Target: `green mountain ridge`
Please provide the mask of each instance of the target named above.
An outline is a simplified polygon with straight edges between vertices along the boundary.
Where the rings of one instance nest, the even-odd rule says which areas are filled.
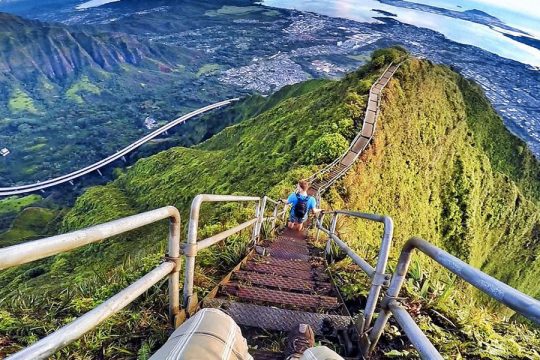
[[[8,157],[0,159],[0,185],[5,187],[46,180],[81,168],[106,157],[150,132],[144,122],[149,116],[161,124],[209,103],[223,100],[223,94],[233,92],[230,87],[197,75],[203,60],[200,52],[177,45],[165,45],[122,32],[89,25],[79,26],[40,22],[0,12],[0,148],[7,147],[11,152]],[[169,143],[191,146],[190,133],[201,131],[190,123],[186,125],[186,135],[176,133],[168,137]],[[194,91],[210,81],[214,82],[206,92]],[[203,129],[212,134],[211,129]]]
[[[445,67],[412,58],[405,61],[383,94],[382,110],[374,143],[342,181],[324,196],[324,208],[344,208],[391,215],[397,227],[389,266],[394,266],[401,245],[410,236],[419,235],[498,278],[535,297],[540,297],[538,248],[540,241],[540,166],[523,143],[508,132],[479,87]],[[180,209],[185,220],[193,196],[202,193],[267,195],[277,198],[286,196],[297,179],[307,177],[323,164],[340,155],[360,128],[370,86],[388,62],[403,59],[406,54],[397,49],[375,51],[372,63],[338,81],[316,80],[287,87],[267,98],[253,96],[229,109],[228,116],[237,122],[199,145],[189,148],[174,148],[139,161],[107,185],[92,188],[82,195],[63,219],[61,231],[69,231],[166,205],[173,205]],[[1,296],[12,301],[3,311],[6,319],[21,319],[16,331],[8,321],[0,324],[0,334],[5,334],[12,350],[51,330],[65,318],[83,313],[155,265],[164,252],[165,224],[161,224],[33,264],[0,273]],[[508,324],[503,318],[511,315],[447,274],[424,257],[417,256],[405,294],[426,309],[417,318],[437,347],[448,357],[502,359],[539,359],[540,333],[518,324]],[[122,316],[107,322],[100,338],[90,334],[63,352],[79,358],[93,357],[99,350],[110,356],[120,347],[133,355],[156,348],[166,335],[161,312],[166,292],[155,290],[146,296]],[[201,294],[210,289],[241,254],[240,238],[202,255],[197,261],[196,287]],[[343,219],[338,226],[339,235],[368,260],[375,256],[380,240],[377,228]],[[200,236],[210,235],[239,223],[250,214],[250,209],[226,205],[217,209],[203,208]],[[349,282],[342,288],[349,299],[363,297],[359,285],[366,280],[345,261],[335,266]],[[434,314],[441,315],[455,327],[444,328]],[[34,305],[32,314],[23,306],[31,297]],[[112,339],[126,334],[125,328],[135,329],[112,345]],[[408,350],[406,346],[396,350],[404,358]],[[72,289],[68,296],[59,289]]]
[[[182,63],[193,53],[184,48],[181,52],[177,48],[146,42],[124,33],[100,33],[90,27],[77,27],[45,23],[34,20],[28,20],[10,14],[0,13],[0,71],[3,77],[20,81],[29,84],[35,83],[38,74],[55,83],[62,84],[71,77],[89,67],[107,71],[111,71],[124,64],[142,66],[145,61],[160,63],[164,66],[174,67],[176,63]]]

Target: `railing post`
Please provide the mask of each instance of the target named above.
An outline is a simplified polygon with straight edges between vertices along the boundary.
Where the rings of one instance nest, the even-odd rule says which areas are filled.
[[[184,277],[183,300],[184,307],[188,316],[196,302],[193,298],[193,289],[195,266],[195,259],[197,252],[197,237],[198,231],[199,213],[203,197],[202,195],[197,195],[192,202],[190,213],[190,218],[188,228],[188,233],[185,246],[184,246],[183,250],[185,257],[185,272]]]
[[[326,255],[330,255],[331,253],[331,247],[332,239],[331,235],[336,235],[335,233],[337,224],[338,214],[334,212],[332,218],[330,228],[330,235],[326,245],[325,252]]]
[[[174,262],[175,266],[173,270],[169,275],[168,279],[169,297],[169,319],[172,327],[176,328],[179,324],[178,314],[180,310],[180,306],[179,273],[181,265],[180,252],[180,219],[179,214],[174,216],[171,216],[169,222],[168,248],[168,252],[167,256],[169,260]]]
[[[276,226],[277,216],[278,216],[279,202],[278,204],[274,206],[274,209],[272,217],[272,230],[274,230]]]
[[[259,201],[256,206],[255,217],[257,220],[253,228],[252,236],[251,240],[253,244],[257,244],[260,236],[260,230],[262,226],[262,220],[264,217],[264,209],[266,205],[266,196],[259,200]]]
[[[327,215],[323,212],[320,217],[317,221],[317,227],[316,238],[316,242],[318,242],[320,234],[321,228],[323,226],[324,216]]]
[[[365,332],[369,329],[382,286],[384,285],[388,285],[389,281],[389,277],[385,273],[391,242],[393,235],[393,220],[388,216],[384,216],[383,221],[384,226],[382,239],[375,271],[373,275],[371,288],[366,302],[366,306],[364,311],[362,323],[360,327],[360,332],[364,338],[363,341],[369,344],[369,339]],[[364,347],[368,349],[370,345]]]

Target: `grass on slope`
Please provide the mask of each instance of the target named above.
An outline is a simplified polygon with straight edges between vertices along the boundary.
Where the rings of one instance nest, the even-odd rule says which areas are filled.
[[[101,92],[100,88],[88,80],[90,79],[86,75],[72,85],[66,91],[66,98],[79,104],[83,104],[84,100],[82,94],[87,93],[93,94],[98,96]]]
[[[383,109],[374,143],[356,166],[327,197],[332,207],[353,209],[367,212],[392,215],[395,223],[394,242],[390,265],[395,266],[399,250],[404,242],[413,235],[422,237],[474,266],[536,298],[540,298],[540,259],[538,255],[540,248],[540,166],[522,142],[509,133],[479,88],[443,66],[437,66],[425,61],[411,60],[404,64],[384,94]],[[418,319],[438,347],[451,357],[459,355],[465,358],[539,358],[540,333],[525,331],[520,325],[510,326],[500,322],[513,313],[484,298],[423,255],[415,254],[406,293],[413,298],[411,307],[413,314],[420,308]],[[367,258],[374,259],[380,243],[380,229],[358,220],[342,219],[338,231],[356,249]],[[354,296],[354,288],[350,287],[348,296]]]
[[[19,214],[13,222],[11,226],[6,232],[0,233],[0,247],[10,246],[24,241],[38,237],[45,233],[47,226],[55,217],[57,213],[53,210],[44,208],[34,207],[28,207]]]
[[[404,65],[385,91],[384,108],[373,146],[349,176],[329,193],[326,200],[331,206],[392,215],[396,223],[395,244],[390,263],[394,267],[399,246],[411,235],[419,235],[503,279],[528,291],[535,291],[534,277],[539,268],[534,253],[517,249],[536,249],[535,227],[538,222],[538,164],[520,142],[508,134],[501,121],[490,108],[480,90],[448,69],[413,59]],[[140,161],[108,185],[89,189],[62,220],[65,231],[79,228],[164,205],[176,205],[186,220],[190,202],[197,193],[219,193],[268,194],[275,198],[287,194],[296,179],[307,175],[338,152],[360,127],[368,90],[385,63],[403,54],[396,49],[374,52],[373,63],[339,81],[312,81],[285,88],[269,98],[252,97],[226,112],[227,119],[242,120],[196,147],[172,149]],[[162,223],[46,260],[34,267],[25,267],[0,274],[0,283],[7,284],[0,292],[12,304],[3,310],[7,319],[22,319],[19,328],[0,324],[0,331],[12,349],[46,333],[103,300],[156,265],[164,252],[166,226]],[[521,325],[507,326],[480,298],[423,257],[417,256],[405,294],[413,297],[410,309],[439,347],[451,358],[535,358],[538,334],[524,329]],[[109,357],[120,352],[126,356],[145,358],[165,337],[166,289],[160,284],[134,305],[56,356],[80,358]],[[201,294],[213,286],[221,273],[236,262],[245,246],[245,235],[233,239],[215,251],[205,252],[197,261],[196,287]],[[253,213],[253,208],[227,204],[217,210],[203,205],[200,236],[207,236],[240,223]],[[374,258],[379,245],[378,228],[359,222],[344,220],[339,223],[340,234],[364,256]],[[356,296],[362,276],[345,265],[344,276],[350,281],[343,289],[348,296]],[[402,358],[416,356],[406,348],[393,355]],[[489,133],[506,149],[502,151],[490,141]],[[393,331],[400,343],[404,335]],[[475,306],[478,310],[470,312],[463,310]]]
[[[7,198],[0,200],[0,216],[11,213],[19,213],[22,209],[31,205],[41,200],[41,196],[37,195],[27,195],[29,196],[19,197],[15,196]]]
[[[16,88],[11,95],[9,100],[8,105],[9,110],[13,113],[18,113],[27,112],[33,114],[37,114],[38,112],[37,108],[35,107],[33,99],[25,92],[18,88]]]

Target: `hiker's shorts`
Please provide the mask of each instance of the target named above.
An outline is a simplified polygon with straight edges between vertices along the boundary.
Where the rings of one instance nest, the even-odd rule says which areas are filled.
[[[246,340],[242,335],[240,329],[231,317],[218,309],[204,308],[196,313],[196,314],[174,331],[167,341],[150,359],[154,360],[196,360],[210,359],[253,360],[252,356],[248,353],[248,348]]]
[[[289,223],[290,222],[301,224],[305,222],[307,220],[308,216],[304,216],[304,218],[301,218],[301,219],[295,216],[294,213],[290,213],[289,219]]]
[[[198,312],[175,330],[164,345],[152,356],[149,360],[254,360],[248,352],[248,347],[239,327],[230,316],[218,309],[204,308]],[[323,345],[305,350],[299,360],[344,360],[338,354]]]

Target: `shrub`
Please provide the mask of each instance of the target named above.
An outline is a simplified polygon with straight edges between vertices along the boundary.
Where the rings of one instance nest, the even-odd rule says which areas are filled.
[[[345,152],[349,145],[347,141],[341,134],[337,133],[333,133],[329,134],[326,134],[321,137],[315,141],[309,149],[308,154],[309,158],[309,162],[316,164],[321,164],[333,161],[334,159],[338,157]]]

